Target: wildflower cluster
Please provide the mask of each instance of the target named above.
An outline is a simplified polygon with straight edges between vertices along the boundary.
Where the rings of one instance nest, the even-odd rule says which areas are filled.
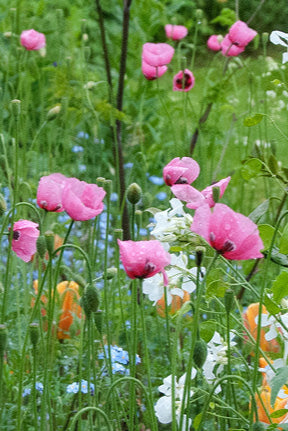
[[[106,345],[104,347],[104,352],[98,354],[98,359],[99,359],[107,361],[109,357],[109,352],[110,352],[112,368],[112,373],[115,374],[119,373],[120,374],[129,375],[129,369],[124,366],[129,364],[129,355],[127,351],[122,348],[115,345],[111,345],[110,348]],[[138,354],[136,354],[135,361],[136,366],[137,364],[141,363],[141,360]]]

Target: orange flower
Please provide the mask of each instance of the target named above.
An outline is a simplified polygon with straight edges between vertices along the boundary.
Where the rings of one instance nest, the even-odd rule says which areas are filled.
[[[271,395],[271,388],[268,386],[263,386],[260,393],[260,398],[257,393],[255,396],[259,418],[259,422],[270,423],[269,419],[260,400],[261,399],[269,415],[275,411],[286,408],[286,404],[288,403],[288,397],[283,399],[277,396],[274,407],[272,407],[270,403]],[[272,423],[276,423],[280,424],[285,422],[288,418],[288,414],[284,414],[284,415],[278,418],[271,418]],[[280,429],[282,428],[277,428]]]
[[[247,329],[256,342],[257,339],[257,329],[258,327],[255,320],[259,313],[259,303],[254,303],[249,305],[245,313],[242,314],[244,324]],[[265,330],[261,328],[260,343],[260,348],[265,352],[279,352],[280,348],[279,343],[274,339],[268,342],[265,338]],[[263,304],[262,309],[262,314],[269,314],[266,308]],[[247,335],[243,335],[248,342],[249,339]],[[250,354],[254,356],[254,351],[251,351]]]
[[[76,282],[72,281],[63,281],[57,285],[57,290],[59,301],[58,300],[59,310],[59,315],[60,315],[58,323],[57,336],[58,339],[65,339],[70,338],[69,331],[70,327],[72,324],[75,316],[81,319],[81,308],[79,304],[80,295],[79,294],[79,286]],[[42,294],[41,299],[43,306],[41,309],[41,313],[43,317],[47,315],[46,309],[44,308],[46,305],[48,300],[46,296]],[[36,294],[38,294],[38,280],[34,280],[33,285]],[[33,308],[35,303],[35,298],[32,298],[31,305]],[[44,329],[47,330],[47,325],[44,325]]]
[[[59,319],[58,326],[57,335],[58,339],[65,339],[70,338],[69,331],[70,327],[72,324],[75,316],[81,319],[81,308],[78,303],[80,298],[79,291],[79,285],[73,281],[69,282],[67,281],[63,281],[57,285],[57,291],[60,297],[60,301],[62,302],[62,307],[61,305],[62,312]]]
[[[169,313],[170,315],[174,315],[177,311],[181,309],[182,305],[186,302],[190,300],[190,295],[187,291],[183,291],[184,295],[182,299],[179,295],[172,295],[172,301],[170,306]],[[157,301],[157,312],[161,317],[165,317],[165,296],[163,295],[161,299]]]

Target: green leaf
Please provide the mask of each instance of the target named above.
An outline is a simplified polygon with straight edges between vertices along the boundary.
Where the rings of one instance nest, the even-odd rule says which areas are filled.
[[[288,412],[288,409],[280,409],[278,410],[277,410],[271,413],[270,416],[272,418],[279,418],[284,415]]]
[[[288,254],[288,224],[285,225],[280,242],[279,247],[279,252],[283,254]]]
[[[273,407],[277,396],[282,386],[287,382],[288,378],[288,366],[277,369],[275,376],[272,378],[271,385],[271,398],[270,402],[272,407]]]
[[[268,160],[268,166],[272,173],[276,175],[277,175],[278,171],[279,171],[279,167],[278,162],[276,158],[273,154],[271,154]]]
[[[269,209],[270,199],[267,199],[259,205],[250,213],[248,217],[255,223],[257,224],[261,218]]]
[[[229,27],[233,24],[234,24],[236,20],[236,16],[234,10],[227,8],[223,8],[221,11],[220,15],[215,18],[211,21],[212,24],[219,23],[221,26],[226,27],[226,26]]]
[[[246,117],[243,122],[243,125],[247,127],[251,127],[256,125],[260,123],[265,115],[261,114],[257,113],[259,114],[255,114],[252,116]]]
[[[286,267],[288,267],[288,256],[279,252],[279,248],[275,246],[272,248],[271,259],[272,261],[277,264]]]
[[[271,243],[274,233],[275,229],[273,226],[266,224],[260,224],[258,227],[260,236],[262,240],[264,245],[264,249],[262,250],[268,250],[270,247]]]
[[[282,272],[281,272],[273,283],[272,288],[273,296],[273,300],[277,302],[278,303],[280,302],[282,298],[288,295],[288,272],[284,271]]]
[[[267,310],[270,314],[274,315],[278,314],[281,310],[277,305],[270,297],[266,295],[264,299],[264,304]]]
[[[272,81],[270,82],[276,86],[278,86],[282,84],[282,83],[279,79],[275,79]]]
[[[262,169],[262,161],[256,158],[252,158],[252,159],[247,160],[241,169],[241,174],[244,180],[250,180],[250,179],[255,177],[260,174],[260,173]]]
[[[193,422],[193,426],[195,429],[197,431],[198,427],[199,427],[202,416],[202,413],[200,413],[194,418]]]
[[[216,321],[212,320],[208,320],[203,322],[202,321],[200,328],[200,337],[207,343],[211,340],[216,330]]]

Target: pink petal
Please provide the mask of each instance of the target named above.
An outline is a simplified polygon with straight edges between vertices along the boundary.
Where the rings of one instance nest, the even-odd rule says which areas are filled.
[[[221,49],[221,42],[219,41],[220,37],[222,42],[223,38],[223,37],[219,35],[213,35],[211,36],[210,36],[207,42],[207,47],[212,50],[215,51],[220,51]]]
[[[182,200],[186,202],[188,202],[187,207],[192,209],[196,209],[197,208],[205,202],[205,199],[201,192],[189,185],[185,184],[177,184],[171,187],[172,194],[173,193],[177,199]]]
[[[216,204],[215,203],[213,199],[213,188],[215,187],[219,187],[220,191],[220,193],[219,197],[221,198],[223,195],[231,179],[230,175],[229,177],[223,179],[218,182],[213,184],[214,185],[209,186],[206,188],[201,192],[205,198],[206,202],[208,203],[210,207],[212,207]]]
[[[157,67],[151,66],[148,64],[143,60],[142,61],[142,72],[146,79],[150,80],[154,80],[162,76],[168,70],[167,66],[163,66]]]
[[[26,48],[28,50],[40,50],[40,49],[45,47],[46,43],[45,35],[34,30],[35,29],[29,29],[31,30],[26,30],[22,31],[20,38],[20,42],[22,46]]]
[[[204,204],[197,209],[195,213],[191,227],[192,232],[193,232],[201,236],[209,243],[210,243],[209,235],[210,231],[211,210],[207,204]]]
[[[181,159],[178,157],[173,159],[164,167],[163,172],[163,177],[165,182],[169,187],[177,183],[187,184],[191,184],[198,176],[200,172],[200,168],[197,162],[193,159],[188,157],[184,157]]]
[[[222,55],[229,57],[230,56],[237,56],[243,52],[245,50],[245,46],[238,46],[233,44],[233,43],[230,39],[228,34],[227,33],[221,43]]]
[[[174,54],[174,48],[169,45],[165,43],[146,43],[143,45],[142,58],[145,62],[151,66],[157,67],[166,65],[170,63]]]
[[[188,30],[185,26],[168,24],[166,25],[165,26],[165,30],[167,38],[169,38],[173,40],[180,40],[184,38],[188,34]]]
[[[229,30],[229,38],[233,44],[235,44],[239,46],[244,46],[244,47],[257,35],[256,31],[248,27],[246,23],[242,21],[239,20],[233,24]]]

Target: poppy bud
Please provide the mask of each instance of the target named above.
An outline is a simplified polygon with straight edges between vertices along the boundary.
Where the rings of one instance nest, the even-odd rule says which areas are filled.
[[[34,348],[36,348],[38,342],[39,336],[39,324],[35,322],[29,325],[29,332],[31,343]]]
[[[202,339],[198,339],[200,340],[196,340],[193,356],[193,359],[195,364],[198,368],[202,368],[206,360],[207,356],[207,346],[206,342]]]
[[[57,117],[61,110],[61,106],[60,105],[56,105],[56,106],[50,109],[47,114],[47,120],[50,121],[54,120]]]
[[[42,260],[43,259],[47,250],[46,239],[46,237],[42,235],[41,235],[37,238],[36,245],[37,251]]]
[[[115,229],[114,232],[115,234],[115,238],[118,239],[122,240],[123,234],[123,230],[121,229]]]
[[[114,278],[117,274],[117,268],[113,267],[109,268],[107,270],[107,279],[110,280]]]
[[[74,281],[84,289],[87,284],[87,283],[83,277],[78,274],[75,274],[70,268],[65,265],[61,265],[60,269],[64,274],[66,279],[68,280],[72,280]]]
[[[201,266],[203,259],[205,255],[206,248],[202,246],[197,246],[195,250],[195,256],[196,266],[199,267]]]
[[[269,38],[269,33],[265,32],[264,32],[262,34],[262,39],[263,45],[267,45]]]
[[[230,289],[226,290],[224,300],[224,301],[226,312],[227,313],[229,314],[233,308],[234,304],[234,292]]]
[[[213,200],[215,203],[215,204],[219,202],[220,196],[221,190],[220,192],[220,187],[213,187],[212,185],[212,194]]]
[[[264,431],[265,429],[264,424],[261,422],[255,422],[252,427],[252,431]]]
[[[95,325],[100,335],[102,335],[103,323],[102,312],[103,314],[102,310],[98,310],[98,311],[94,313],[94,319]]]
[[[3,195],[0,192],[0,216],[1,216],[6,212],[7,208],[6,202]]]
[[[201,9],[197,9],[196,11],[196,15],[195,13],[197,20],[201,20],[203,16],[203,10]]]
[[[54,249],[54,233],[51,231],[46,231],[44,235],[45,235],[46,245],[49,255],[49,256],[53,253]]]
[[[6,348],[7,342],[7,329],[5,324],[0,324],[0,357],[2,356]]]
[[[127,192],[127,198],[130,203],[134,205],[138,203],[140,200],[142,195],[142,191],[140,186],[136,183],[133,183],[129,185]]]
[[[21,101],[17,99],[14,99],[10,102],[11,104],[12,111],[15,117],[18,117],[20,115],[21,111]]]
[[[95,286],[89,284],[85,287],[84,292],[82,298],[82,305],[85,313],[88,318],[92,315],[90,314],[93,313],[97,312],[99,304],[99,299],[97,290]]]

